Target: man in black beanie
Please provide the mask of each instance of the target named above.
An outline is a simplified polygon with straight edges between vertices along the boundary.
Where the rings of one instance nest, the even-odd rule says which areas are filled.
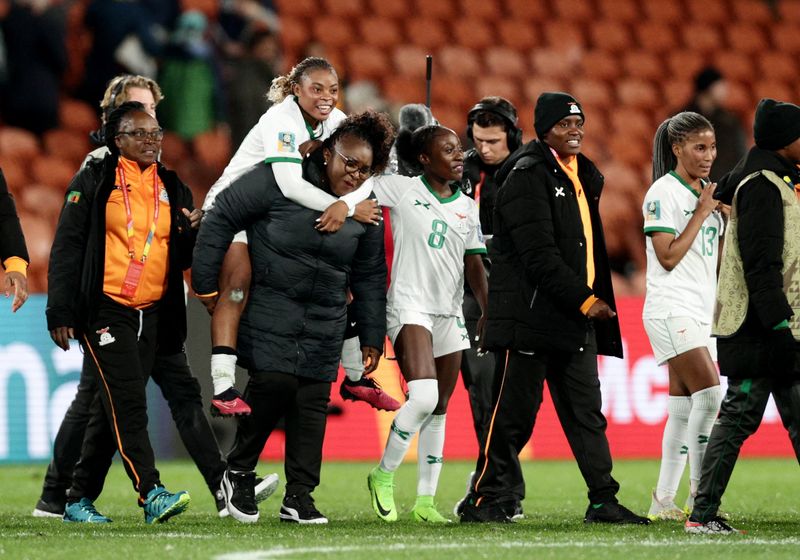
[[[622,345],[598,206],[604,178],[591,161],[580,153],[584,131],[584,113],[578,101],[564,92],[543,92],[536,103],[534,127],[539,138],[527,144],[506,161],[497,178],[500,187],[495,204],[488,315],[482,349],[506,353],[506,368],[496,385],[494,415],[476,465],[476,476],[460,517],[462,522],[509,522],[514,502],[524,497],[525,487],[518,455],[529,440],[542,399],[543,385],[546,379],[557,414],[589,490],[585,522],[649,524],[649,520],[635,514],[617,502],[618,483],[611,477],[612,461],[606,436],[597,366],[597,353],[622,357]]]
[[[741,122],[737,116],[725,108],[729,90],[728,82],[717,68],[709,65],[696,74],[694,81],[694,93],[690,103],[681,111],[691,111],[701,114],[711,122],[714,128],[717,142],[717,157],[713,164],[710,176],[712,181],[716,181],[731,170],[747,151],[745,133]]]
[[[768,399],[772,394],[799,462],[800,458],[800,204],[798,190],[800,186],[800,106],[762,98],[755,113],[754,134],[756,144],[735,168],[719,182],[714,196],[731,207],[722,257],[712,333],[717,337],[719,372],[728,377],[728,388],[709,439],[693,510],[685,525],[687,533],[728,534],[739,532],[717,513],[743,442],[759,427]]]

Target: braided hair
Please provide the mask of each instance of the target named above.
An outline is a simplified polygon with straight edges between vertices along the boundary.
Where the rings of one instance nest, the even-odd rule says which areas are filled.
[[[682,144],[687,138],[691,134],[707,130],[714,131],[713,126],[708,119],[698,113],[686,111],[677,114],[663,121],[655,133],[653,149],[652,178],[654,182],[677,167],[677,159],[671,147],[676,144]]]
[[[411,167],[414,172],[418,173],[422,173],[423,167],[418,157],[423,154],[428,154],[434,139],[438,136],[444,134],[456,134],[450,129],[440,125],[428,125],[419,128],[412,132],[407,129],[401,129],[397,137],[395,146],[397,151],[398,158],[402,160]]]
[[[321,69],[327,70],[336,75],[337,74],[332,64],[324,58],[318,57],[307,57],[292,68],[288,74],[279,76],[273,79],[269,90],[267,94],[267,99],[276,104],[282,102],[288,95],[292,94],[292,90],[294,85],[300,84],[302,79],[311,71]]]
[[[373,153],[372,173],[376,175],[382,173],[388,164],[390,151],[393,143],[394,135],[394,127],[386,114],[368,110],[350,116],[343,120],[334,131],[324,142],[322,147],[332,150],[334,145],[342,138],[350,136],[358,138],[370,145]]]
[[[119,132],[120,124],[125,117],[134,112],[145,112],[145,108],[143,104],[139,102],[132,102],[128,101],[123,103],[116,108],[111,110],[107,117],[106,121],[103,127],[103,137],[105,142],[105,146],[115,155],[119,155],[119,149],[116,144],[115,140]]]

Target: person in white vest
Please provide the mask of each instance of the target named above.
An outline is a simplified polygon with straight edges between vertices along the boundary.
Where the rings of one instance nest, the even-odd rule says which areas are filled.
[[[728,388],[708,443],[693,511],[684,526],[687,533],[724,534],[739,533],[719,513],[720,504],[743,443],[760,425],[769,396],[773,396],[796,455],[800,461],[800,258],[800,203],[798,196],[800,153],[800,106],[763,98],[756,109],[754,127],[755,146],[732,171],[719,182],[716,196],[731,209],[720,271],[712,332],[717,338],[720,373],[728,377]]]

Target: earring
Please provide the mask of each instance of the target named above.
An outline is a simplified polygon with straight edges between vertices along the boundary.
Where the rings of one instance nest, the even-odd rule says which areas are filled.
[[[324,165],[327,166],[328,164],[327,158],[325,161],[324,159]]]

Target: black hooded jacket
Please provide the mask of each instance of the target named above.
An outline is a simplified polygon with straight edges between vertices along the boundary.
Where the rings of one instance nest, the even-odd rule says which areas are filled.
[[[577,157],[580,180],[586,191],[592,223],[594,246],[595,281],[593,289],[587,286],[586,241],[577,200],[572,182],[557,162],[546,144],[535,139],[513,154],[501,168],[496,179],[502,186],[497,193],[493,223],[494,236],[490,254],[492,272],[489,282],[489,306],[484,345],[489,350],[553,351],[578,352],[586,345],[592,325],[579,308],[593,294],[616,309],[601,220],[598,209],[604,178],[591,161],[580,153]],[[622,357],[622,346],[618,319],[594,322],[599,354]]]
[[[772,328],[793,314],[783,290],[782,257],[784,229],[783,203],[779,193],[768,179],[760,175],[747,182],[739,191],[737,198],[739,248],[748,291],[749,303],[744,323],[735,335],[717,340],[721,374],[736,378],[745,378],[770,375],[769,359],[776,338],[783,333],[777,333]],[[746,176],[761,170],[771,170],[781,177],[788,177],[794,185],[800,183],[800,174],[796,166],[775,152],[753,147],[734,169],[719,181],[715,197],[725,204],[731,205],[737,186]]]
[[[235,234],[246,228],[253,273],[249,300],[240,322],[238,344],[240,361],[247,369],[284,373],[326,381],[334,381],[337,375],[347,316],[346,294],[349,287],[353,295],[351,314],[358,326],[361,345],[382,349],[386,327],[386,266],[382,226],[365,225],[349,218],[336,233],[322,233],[313,228],[320,212],[305,208],[285,198],[278,187],[270,164],[258,163],[219,194],[203,221],[195,250],[192,280],[196,293],[207,294],[218,290],[218,275],[226,252]],[[320,149],[303,162],[305,179],[321,188],[322,180]]]

